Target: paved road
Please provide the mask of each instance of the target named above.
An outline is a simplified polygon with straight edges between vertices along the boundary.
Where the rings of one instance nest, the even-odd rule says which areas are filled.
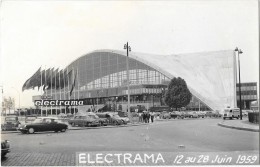
[[[221,119],[195,119],[193,120],[178,120],[158,122],[143,126],[117,128],[95,129],[91,129],[68,131],[65,133],[55,133],[51,132],[26,135],[18,133],[2,134],[2,138],[8,138],[11,142],[12,148],[12,152],[2,161],[2,165],[75,165],[75,152],[110,151],[122,152],[126,151],[135,152],[180,152],[184,153],[191,152],[203,152],[207,153],[212,152],[230,152],[249,153],[258,151],[259,134],[255,132],[244,131],[232,129],[224,128],[216,125]],[[19,162],[23,159],[28,160],[23,163]],[[47,163],[46,160],[50,161],[51,163]],[[44,156],[44,160],[40,158]],[[59,161],[54,157],[58,157]]]

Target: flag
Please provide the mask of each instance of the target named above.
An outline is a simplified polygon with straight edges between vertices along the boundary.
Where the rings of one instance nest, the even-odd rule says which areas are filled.
[[[74,73],[74,81],[72,85],[72,86],[70,93],[70,97],[72,94],[73,90],[75,86],[77,75],[77,73]],[[74,69],[73,70],[74,72]]]
[[[41,66],[30,78],[26,80],[27,81],[23,84],[22,91],[23,91],[27,89],[34,88],[35,83],[35,79],[36,80],[38,75],[40,74],[41,68]]]

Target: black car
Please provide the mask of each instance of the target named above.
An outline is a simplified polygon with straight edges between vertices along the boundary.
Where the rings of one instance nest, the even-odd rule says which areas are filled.
[[[6,156],[6,154],[10,152],[10,145],[8,140],[4,140],[6,141],[1,141],[1,156],[2,158]]]
[[[26,124],[22,126],[19,128],[17,129],[23,133],[29,133],[31,134],[35,132],[50,131],[58,132],[59,131],[64,132],[68,129],[68,125],[65,124],[60,122],[59,121],[57,118],[41,117],[40,117],[36,119],[36,120],[29,124]]]

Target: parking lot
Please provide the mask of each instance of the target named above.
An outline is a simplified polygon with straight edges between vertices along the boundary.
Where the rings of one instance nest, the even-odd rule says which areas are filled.
[[[69,130],[64,133],[44,132],[32,134],[10,133],[6,133],[2,134],[2,138],[10,140],[11,148],[11,153],[7,154],[6,158],[2,160],[2,166],[23,165],[28,165],[32,166],[36,165],[56,165],[72,166],[76,165],[75,159],[77,152],[150,152],[165,152],[178,153],[180,152],[185,154],[193,152],[202,152],[206,154],[223,154],[232,155],[234,152],[247,155],[254,153],[258,151],[258,144],[259,138],[258,133],[224,128],[216,124],[222,119],[210,118],[198,119],[183,119],[157,120],[153,123],[137,126],[105,128],[73,130]]]

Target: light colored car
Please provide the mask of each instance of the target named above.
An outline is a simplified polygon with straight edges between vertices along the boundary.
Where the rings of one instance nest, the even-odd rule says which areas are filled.
[[[162,119],[171,119],[171,116],[169,112],[165,111],[163,111],[160,116]]]
[[[87,115],[91,118],[98,120],[101,126],[106,126],[110,123],[109,122],[107,118],[101,118],[93,112],[87,112],[86,115]]]
[[[97,119],[93,118],[88,115],[78,115],[73,118],[69,120],[68,119],[68,123],[72,125],[73,126],[99,126],[101,125],[99,121]]]
[[[190,118],[198,118],[198,113],[196,111],[192,111],[188,113],[190,113]]]
[[[17,130],[17,129],[21,123],[19,121],[17,116],[7,116],[4,121],[2,125],[1,123],[1,128],[3,131],[8,130]]]
[[[206,117],[206,112],[204,111],[198,111],[197,113],[199,118],[203,118]]]

